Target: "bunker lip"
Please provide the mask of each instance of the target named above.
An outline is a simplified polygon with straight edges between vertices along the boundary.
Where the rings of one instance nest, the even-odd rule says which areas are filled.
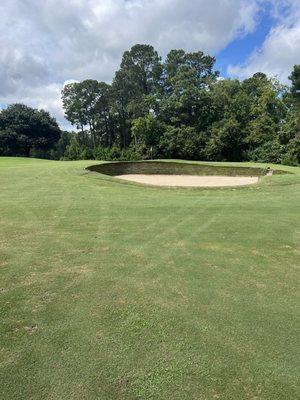
[[[214,175],[210,176],[190,175],[178,175],[148,174],[126,174],[114,176],[117,178],[128,181],[145,184],[159,186],[166,186],[189,187],[215,187],[240,186],[249,185],[257,183],[259,179],[258,177],[228,176],[218,176]]]
[[[96,172],[128,181],[156,186],[211,187],[234,186],[241,186],[254,184],[258,182],[261,176],[265,176],[270,174],[270,168],[254,167],[250,166],[220,165],[203,164],[194,162],[159,161],[153,160],[154,161],[118,162],[107,162],[87,167],[88,170]],[[271,173],[278,174],[283,174],[287,172],[280,170],[275,170]]]

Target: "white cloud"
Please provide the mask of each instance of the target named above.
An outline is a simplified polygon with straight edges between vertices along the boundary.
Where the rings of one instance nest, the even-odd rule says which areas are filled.
[[[111,80],[124,51],[136,43],[150,43],[164,56],[171,48],[183,48],[187,50],[200,50],[214,54],[223,48],[232,40],[254,30],[259,9],[258,0],[86,0],[2,0],[0,6],[0,43],[1,47],[0,62],[0,103],[6,103],[22,101],[37,107],[43,105],[47,110],[52,111],[62,122],[62,114],[60,100],[60,91],[65,81],[92,78],[107,81]]]
[[[27,53],[27,52],[20,48],[8,47],[7,45],[0,42],[1,47],[0,60],[0,95],[12,92],[17,91],[20,86],[26,86],[29,81],[32,87],[36,87],[44,83],[48,77],[48,72],[47,67],[43,58],[37,55]]]
[[[65,121],[62,105],[61,96],[61,92],[65,84],[70,83],[75,81],[71,80],[63,83],[53,83],[41,85],[36,87],[28,85],[29,86],[21,86],[13,92],[9,93],[4,97],[0,97],[0,104],[12,104],[18,102],[22,103],[35,108],[43,109],[47,111],[56,118],[62,129],[66,129],[67,130],[71,129],[71,126],[66,119]]]
[[[273,0],[274,6],[273,11],[279,25],[273,27],[260,48],[255,50],[244,64],[232,65],[228,66],[228,75],[235,76],[242,78],[246,78],[259,71],[278,78],[280,80],[286,83],[288,82],[288,77],[294,65],[300,63],[300,2],[293,0]]]

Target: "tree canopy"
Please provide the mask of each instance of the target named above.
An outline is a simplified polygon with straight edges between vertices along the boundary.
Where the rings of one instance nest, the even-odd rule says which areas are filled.
[[[49,113],[43,110],[34,109],[22,104],[13,104],[0,112],[0,154],[5,155],[22,155],[26,156],[33,155],[41,155],[51,149],[61,136],[61,131],[55,119],[51,117]]]
[[[49,157],[70,159],[85,158],[118,159],[181,158],[200,160],[281,162],[295,165],[300,163],[300,65],[295,65],[290,74],[291,86],[283,85],[274,78],[259,72],[244,80],[220,78],[219,73],[215,68],[215,58],[200,51],[188,52],[181,49],[172,49],[163,61],[152,45],[137,44],[124,53],[111,84],[93,79],[88,79],[66,85],[62,92],[62,100],[66,118],[78,131],[71,133],[61,133],[55,120],[43,110],[35,110],[20,104],[13,105],[0,112],[0,154],[32,155],[37,150],[47,152]]]
[[[76,127],[87,131],[91,138],[90,147],[85,152],[111,158],[147,158],[151,156],[208,160],[240,161],[247,160],[299,163],[298,146],[299,127],[300,66],[295,66],[290,76],[291,87],[282,85],[275,79],[260,72],[243,81],[235,79],[219,79],[219,72],[214,69],[215,58],[201,52],[188,53],[181,49],[171,50],[163,61],[152,46],[138,44],[125,52],[111,85],[101,82],[87,80],[66,86],[62,93],[66,116]],[[77,146],[82,144],[82,140],[78,136]],[[90,97],[89,87],[94,87]]]

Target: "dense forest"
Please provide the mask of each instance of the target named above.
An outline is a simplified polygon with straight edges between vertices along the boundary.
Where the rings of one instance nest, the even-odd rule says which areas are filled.
[[[236,161],[256,161],[280,163],[295,165],[300,164],[300,65],[295,66],[289,77],[291,84],[286,86],[260,72],[245,80],[219,78],[219,73],[214,69],[215,58],[200,52],[188,53],[183,50],[171,50],[164,61],[151,45],[135,45],[123,55],[120,66],[111,84],[90,79],[66,85],[61,93],[66,118],[76,128],[76,132],[61,132],[55,120],[43,110],[35,110],[20,104],[12,105],[0,112],[0,155],[21,155],[73,160],[80,159],[130,160],[156,158],[176,158],[197,160]]]

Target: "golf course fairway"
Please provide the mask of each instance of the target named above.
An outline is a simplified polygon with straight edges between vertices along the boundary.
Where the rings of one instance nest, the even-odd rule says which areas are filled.
[[[1,399],[95,400],[133,399],[174,400],[255,400],[296,399],[299,394],[299,331],[300,187],[300,168],[270,165],[272,169],[285,170],[288,174],[261,177],[258,183],[247,187],[207,188],[170,188],[145,186],[86,170],[86,167],[100,163],[94,160],[74,162],[2,157],[0,161],[0,298],[1,305],[0,374]],[[215,163],[215,165],[256,166],[249,163]],[[265,169],[269,165],[257,164]]]

